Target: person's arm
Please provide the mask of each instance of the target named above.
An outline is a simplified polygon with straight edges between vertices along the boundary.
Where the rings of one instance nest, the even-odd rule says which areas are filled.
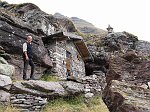
[[[23,46],[23,52],[25,55],[26,60],[29,60],[29,58],[27,54],[27,43],[24,43]]]

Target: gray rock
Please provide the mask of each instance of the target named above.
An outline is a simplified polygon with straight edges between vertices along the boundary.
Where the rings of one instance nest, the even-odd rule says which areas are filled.
[[[43,105],[47,104],[47,98],[43,99],[41,100],[43,101],[39,101],[39,105]]]
[[[141,41],[136,42],[136,50],[141,53],[141,55],[145,56],[146,57],[150,56],[150,42],[139,40]]]
[[[11,78],[7,76],[3,75],[0,75],[0,87],[3,88],[7,89],[8,91],[10,89],[12,82]]]
[[[92,93],[86,93],[85,96],[85,98],[90,98],[94,96],[94,94]]]
[[[35,95],[48,97],[53,96],[66,96],[66,94],[67,94],[65,90],[62,86],[62,85],[59,84],[59,82],[53,82],[39,81],[29,80],[31,81],[16,82],[13,84],[12,88],[12,92],[17,93],[26,93]]]
[[[0,102],[9,102],[10,100],[10,93],[6,92],[7,91],[0,90]]]
[[[103,92],[103,99],[105,102],[110,111],[111,112],[150,112],[150,90],[127,83],[115,80],[112,80],[110,84],[107,86]]]
[[[6,60],[2,57],[0,57],[0,63],[3,64],[8,64]]]
[[[20,104],[24,102],[26,100],[24,99],[14,99],[16,100],[11,100],[11,103],[16,104]]]
[[[148,82],[148,86],[150,90],[150,82]]]
[[[24,81],[20,82],[22,81],[14,82],[14,84],[12,86],[11,91],[12,93],[23,94],[21,93],[26,94],[30,94],[38,96],[47,97],[61,97],[68,96],[74,94],[80,94],[84,92],[84,85],[82,84],[70,81],[58,82],[54,82],[38,81],[31,80],[29,81]],[[36,100],[40,101],[40,100],[36,98]],[[27,97],[26,98],[27,100]]]
[[[0,74],[6,75],[11,77],[15,72],[15,68],[11,65],[7,64],[0,64]]]
[[[60,83],[69,94],[80,94],[84,92],[84,85],[83,84],[70,81],[65,81],[67,82],[60,82]]]
[[[142,84],[140,87],[147,89],[148,89],[148,86],[146,84]]]

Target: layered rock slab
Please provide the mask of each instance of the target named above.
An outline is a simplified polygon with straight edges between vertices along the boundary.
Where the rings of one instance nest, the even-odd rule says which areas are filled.
[[[103,99],[106,104],[111,112],[150,112],[150,106],[149,108],[150,102],[150,90],[148,89],[147,89],[133,85],[129,84],[130,83],[121,82],[116,80],[112,80],[110,84],[105,89],[103,93]]]

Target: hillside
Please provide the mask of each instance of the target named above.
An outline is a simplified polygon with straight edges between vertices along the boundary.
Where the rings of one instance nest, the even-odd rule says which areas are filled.
[[[98,28],[96,28],[93,24],[88,22],[88,21],[81,19],[77,17],[71,17],[70,19],[72,20],[78,30],[83,33],[88,34],[99,35],[107,33],[106,32],[105,30]]]

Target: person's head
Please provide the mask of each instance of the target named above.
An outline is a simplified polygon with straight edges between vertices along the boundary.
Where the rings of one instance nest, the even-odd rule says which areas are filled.
[[[27,36],[27,40],[30,44],[32,41],[32,36]]]

